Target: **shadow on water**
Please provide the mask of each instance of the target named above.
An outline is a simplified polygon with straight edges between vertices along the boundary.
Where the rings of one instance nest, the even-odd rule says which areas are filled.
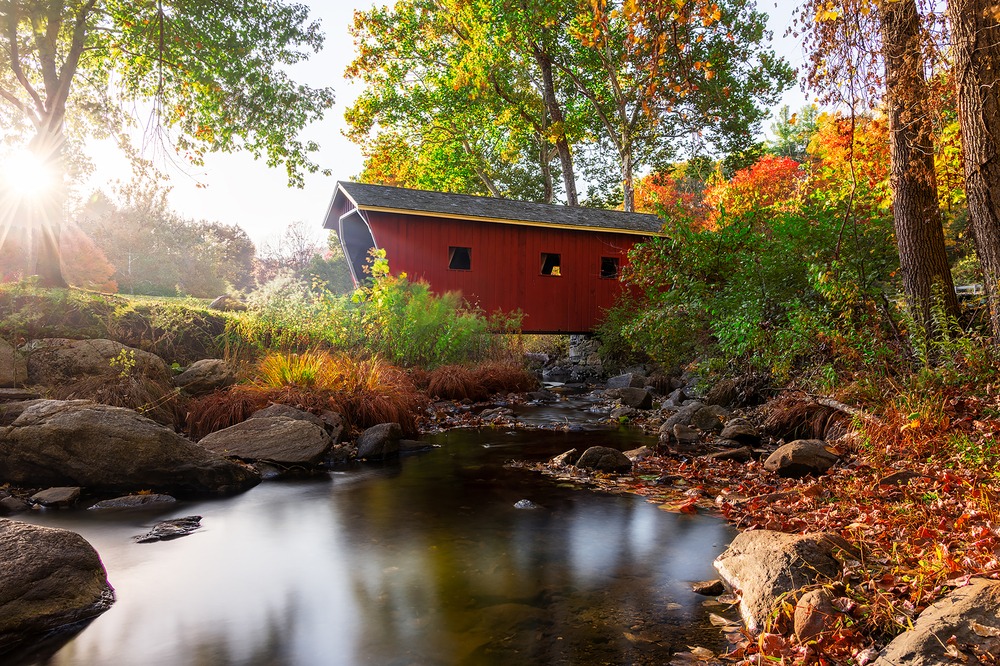
[[[719,634],[708,627],[703,599],[691,593],[687,581],[714,577],[711,562],[733,536],[722,520],[665,513],[635,497],[609,496],[568,487],[533,473],[503,466],[509,459],[543,459],[567,449],[601,444],[631,449],[649,440],[628,432],[509,432],[501,430],[451,430],[430,439],[442,447],[389,465],[348,468],[322,480],[266,483],[235,499],[177,504],[168,515],[143,513],[49,512],[30,515],[30,521],[80,531],[101,553],[119,597],[115,606],[48,659],[21,662],[61,666],[93,666],[126,664],[231,666],[364,664],[425,666],[463,664],[659,664],[690,644],[721,648]],[[196,513],[203,516],[201,531],[174,541],[137,545],[129,539],[160,519]],[[541,506],[529,511],[513,508],[521,498]]]

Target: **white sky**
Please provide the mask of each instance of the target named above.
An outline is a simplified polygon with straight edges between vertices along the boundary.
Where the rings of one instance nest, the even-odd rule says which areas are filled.
[[[317,141],[322,147],[316,158],[320,165],[332,171],[332,176],[307,175],[304,188],[289,188],[283,169],[272,169],[244,154],[207,156],[205,167],[184,173],[174,168],[167,169],[172,176],[171,206],[180,214],[186,217],[239,225],[259,244],[280,234],[290,222],[301,220],[315,228],[318,238],[335,181],[351,179],[362,170],[362,157],[359,148],[343,136],[345,109],[352,104],[359,92],[359,85],[349,85],[342,74],[353,57],[353,42],[347,30],[356,9],[366,9],[378,3],[371,0],[304,0],[312,9],[312,16],[321,20],[327,38],[324,50],[292,71],[297,80],[316,86],[333,86],[337,104],[328,111],[324,120],[309,127],[303,136]],[[803,63],[801,42],[783,35],[791,23],[792,10],[798,4],[796,0],[758,0],[758,9],[769,14],[776,51],[797,68]],[[126,162],[108,145],[93,145],[91,151],[96,168],[89,187],[110,190],[110,183],[130,178]],[[796,87],[785,94],[784,102],[795,110],[806,103],[806,96]]]

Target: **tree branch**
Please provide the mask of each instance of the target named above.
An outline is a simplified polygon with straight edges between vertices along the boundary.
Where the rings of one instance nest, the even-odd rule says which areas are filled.
[[[9,43],[11,68],[17,80],[34,102],[38,116],[43,116],[45,112],[45,104],[40,96],[26,76],[21,66],[20,59],[20,51],[18,45],[17,26],[19,19],[15,3],[8,3],[10,9],[8,14],[7,28]]]

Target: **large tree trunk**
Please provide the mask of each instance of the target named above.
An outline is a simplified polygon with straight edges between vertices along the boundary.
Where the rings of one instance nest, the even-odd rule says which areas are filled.
[[[29,144],[29,149],[45,167],[52,182],[51,189],[36,199],[20,201],[22,219],[32,231],[33,251],[35,262],[34,273],[38,278],[40,286],[50,288],[64,288],[68,286],[62,272],[60,239],[62,226],[64,193],[63,175],[65,168],[63,161],[63,136],[60,123],[58,128],[47,131],[43,128]]]
[[[571,152],[565,130],[565,116],[555,92],[555,86],[552,62],[547,53],[535,44],[534,51],[534,57],[543,77],[543,99],[552,122],[552,127],[555,134],[557,151],[559,156],[568,206],[579,206],[579,202],[575,179],[575,171]]]
[[[983,272],[993,334],[1000,339],[1000,215],[1000,89],[1000,19],[996,2],[992,0],[949,0],[948,11],[951,25],[954,65],[962,139],[969,221],[977,253]]]
[[[947,257],[941,216],[938,203],[933,156],[932,126],[928,111],[928,91],[924,75],[920,21],[914,0],[896,0],[879,3],[885,64],[891,159],[890,179],[894,225],[900,259],[904,290],[915,320],[922,325],[928,335],[935,335],[931,307],[938,287],[946,314],[957,316],[958,305]]]

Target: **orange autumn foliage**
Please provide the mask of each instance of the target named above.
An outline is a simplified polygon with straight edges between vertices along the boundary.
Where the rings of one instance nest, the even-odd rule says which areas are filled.
[[[635,211],[653,213],[667,219],[686,222],[692,229],[708,228],[709,212],[699,188],[692,186],[688,179],[676,177],[667,173],[659,172],[648,175],[637,182],[635,192]]]
[[[755,164],[736,172],[728,182],[724,181],[710,186],[705,193],[705,201],[713,209],[710,218],[715,223],[724,210],[728,215],[740,215],[766,208],[777,206],[785,206],[796,200],[800,193],[807,174],[798,162],[790,158],[764,154]]]

